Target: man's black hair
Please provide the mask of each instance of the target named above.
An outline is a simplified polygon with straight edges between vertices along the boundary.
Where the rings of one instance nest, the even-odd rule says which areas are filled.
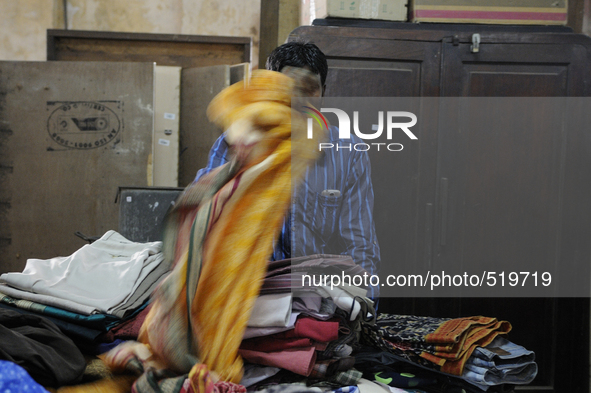
[[[315,45],[311,43],[295,42],[289,42],[277,47],[269,56],[266,63],[266,69],[280,72],[285,66],[289,66],[302,68],[307,67],[311,71],[319,75],[321,79],[322,86],[325,85],[328,69],[326,58],[323,52]]]

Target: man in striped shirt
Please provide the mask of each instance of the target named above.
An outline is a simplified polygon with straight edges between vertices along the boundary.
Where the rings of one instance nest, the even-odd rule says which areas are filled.
[[[297,187],[292,198],[292,203],[273,254],[273,260],[316,254],[347,254],[371,275],[377,275],[380,262],[380,252],[372,216],[374,196],[371,180],[371,168],[368,152],[351,149],[324,149],[316,163],[307,170],[303,183]],[[285,66],[304,68],[319,76],[319,85],[316,95],[321,96],[324,92],[328,66],[325,56],[315,44],[293,42],[284,44],[274,50],[267,60],[266,69],[280,72]],[[207,166],[197,173],[196,180],[213,169],[229,161],[229,147],[223,133],[214,144],[210,152]],[[335,146],[340,143],[337,126],[329,126],[327,142]],[[368,296],[376,301],[379,294],[379,286],[369,286]],[[363,142],[353,134],[350,140],[342,144],[347,146]]]

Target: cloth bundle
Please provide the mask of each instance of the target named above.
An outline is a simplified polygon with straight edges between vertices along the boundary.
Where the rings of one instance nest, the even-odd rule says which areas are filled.
[[[252,363],[283,368],[303,376],[310,376],[316,363],[316,349],[323,350],[327,348],[328,343],[337,339],[339,331],[339,322],[334,320],[320,321],[310,317],[301,317],[296,320],[293,329],[266,336],[247,339],[243,341],[240,347],[240,352],[243,357]]]
[[[213,171],[185,190],[169,215],[164,239],[166,259],[173,262],[173,270],[153,294],[153,305],[140,331],[139,346],[118,347],[107,354],[104,359],[114,368],[140,364],[140,369],[146,369],[145,359],[156,369],[168,369],[181,374],[206,366],[218,380],[238,383],[242,375],[242,361],[238,354],[238,349],[253,306],[264,277],[267,262],[290,200],[292,176],[297,179],[302,176],[307,165],[316,158],[317,139],[308,139],[292,144],[292,129],[305,130],[305,117],[290,109],[291,95],[298,95],[299,81],[306,80],[307,74],[295,79],[280,73],[260,70],[253,72],[250,82],[233,85],[215,97],[208,109],[210,119],[228,131],[234,154],[231,162]],[[147,351],[146,357],[138,356],[141,351]],[[139,382],[135,391],[142,391]],[[322,135],[318,129],[313,135]]]
[[[57,257],[49,260],[29,259],[22,273],[5,273],[0,276],[0,293],[13,298],[27,300],[84,315],[100,313],[114,315],[121,318],[142,305],[170,267],[163,262],[162,242],[140,243],[132,242],[111,229],[99,239],[91,244],[87,244],[68,257]]]
[[[318,285],[319,277],[326,277],[332,274],[339,277],[343,275],[363,277],[367,272],[353,262],[350,256],[320,254],[269,262],[266,277],[250,318],[239,352],[249,363],[249,375],[242,383],[248,387],[256,383],[258,387],[279,382],[298,381],[305,379],[308,383],[323,384],[333,387],[351,386],[357,384],[362,374],[353,367],[355,360],[351,355],[358,340],[358,328],[360,319],[373,311],[371,300],[367,298],[365,289],[348,285],[342,282],[337,285]]]
[[[52,322],[84,352],[90,354],[101,353],[113,347],[112,342],[120,338],[111,330],[125,323],[141,324],[140,314],[148,305],[150,295],[168,273],[170,265],[164,261],[161,242],[138,243],[127,239],[115,231],[109,230],[93,243],[85,245],[69,256],[52,258],[47,260],[35,259],[28,259],[24,271],[3,274],[0,278],[0,307],[13,310],[21,314],[42,316]],[[139,325],[132,334],[137,338]],[[122,337],[130,338],[130,333]]]
[[[42,317],[31,315],[24,315],[12,310],[0,308],[0,359],[10,361],[20,366],[39,384],[55,387],[76,382],[81,378],[86,365],[83,355],[70,339],[63,335],[53,323]]]
[[[16,392],[39,393],[47,393],[47,390],[45,389],[34,380],[30,376],[27,371],[15,363],[10,361],[0,360],[0,392]]]
[[[379,314],[375,327],[366,326],[367,336],[370,342],[382,349],[391,352],[418,364],[453,375],[461,376],[467,361],[477,347],[484,347],[491,343],[499,334],[507,334],[511,329],[510,323],[505,321],[499,321],[495,318],[479,316],[451,319],[401,315]]]
[[[537,374],[538,368],[535,362],[535,354],[521,346],[511,342],[503,337],[499,336],[493,340],[490,344],[485,347],[477,347],[466,363],[463,375],[464,379],[477,384],[491,386],[506,383],[518,385],[522,385],[531,383]]]

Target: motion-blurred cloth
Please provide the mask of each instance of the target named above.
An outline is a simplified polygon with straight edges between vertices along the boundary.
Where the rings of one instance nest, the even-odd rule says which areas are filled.
[[[315,159],[321,129],[314,130],[314,139],[300,138],[297,143],[292,143],[292,128],[304,134],[307,120],[300,113],[291,114],[291,97],[298,94],[301,79],[299,74],[294,78],[273,71],[255,71],[248,85],[239,83],[223,91],[211,102],[208,112],[210,119],[230,133],[235,154],[231,161],[187,188],[169,215],[164,241],[165,258],[173,261],[173,270],[154,293],[152,309],[141,329],[139,340],[149,348],[155,363],[180,373],[187,373],[195,364],[204,363],[222,380],[238,383],[242,377],[242,364],[238,351],[250,314],[264,277],[268,259],[290,201],[292,178],[300,178],[309,164]],[[123,365],[129,358],[115,348],[106,358],[113,365]]]

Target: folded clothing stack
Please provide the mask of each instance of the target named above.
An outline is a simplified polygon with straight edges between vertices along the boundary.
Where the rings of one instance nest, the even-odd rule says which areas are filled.
[[[506,386],[530,384],[538,373],[533,352],[507,340],[503,336],[512,329],[508,321],[500,321],[495,318],[478,316],[451,319],[401,315],[379,314],[375,325],[365,324],[362,337],[366,343],[384,352],[378,359],[384,360],[385,354],[392,354],[398,370],[402,363],[410,364],[423,374],[428,370],[427,375],[433,377],[434,381],[440,380],[442,376],[448,376],[447,381],[467,383],[477,391],[498,390]],[[375,372],[376,368],[370,370]]]
[[[287,260],[270,262],[263,288],[254,306],[239,352],[248,363],[242,385],[249,387],[255,384],[259,387],[276,380],[268,378],[286,369],[292,376],[281,373],[283,382],[305,380],[309,383],[321,382],[333,387],[354,385],[360,380],[362,373],[354,369],[353,345],[357,340],[356,328],[362,315],[366,314],[372,303],[365,295],[364,289],[344,285],[334,286],[312,285],[311,281],[306,284],[301,277],[344,272],[363,275],[365,271],[353,263],[349,256],[315,255]]]
[[[11,297],[35,302],[60,308],[85,315],[100,313],[114,315],[121,318],[144,303],[170,267],[163,261],[162,242],[140,243],[131,242],[118,233],[110,230],[94,243],[85,245],[68,257],[57,257],[49,260],[29,259],[22,273],[5,273],[0,276],[0,292]]]
[[[402,315],[380,314],[371,334],[380,347],[406,357],[410,360],[452,375],[462,375],[465,363],[477,346],[487,346],[500,334],[507,334],[511,329],[510,323],[505,321],[499,321],[495,318],[478,316],[452,319]]]
[[[505,383],[520,385],[528,384],[532,382],[537,374],[538,369],[535,359],[535,353],[521,346],[511,342],[505,338],[498,336],[490,344],[485,347],[477,347],[466,363],[463,374],[463,377],[468,381],[481,385],[493,386]]]
[[[164,261],[161,242],[141,243],[131,242],[115,231],[109,231],[92,244],[87,244],[68,257],[58,257],[47,260],[29,259],[22,273],[8,273],[0,275],[0,308],[13,310],[22,314],[39,315],[53,322],[62,332],[73,340],[83,352],[95,354],[108,350],[99,344],[136,337],[150,299],[150,294],[168,273],[169,266]],[[129,328],[123,335],[110,330],[131,322],[135,328],[130,336]]]

